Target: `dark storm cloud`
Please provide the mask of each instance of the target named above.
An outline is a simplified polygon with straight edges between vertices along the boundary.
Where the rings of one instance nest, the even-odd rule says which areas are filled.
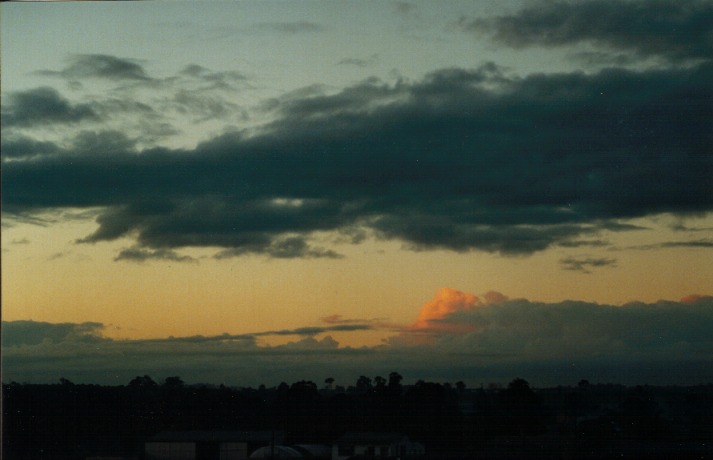
[[[615,49],[630,51],[641,57],[660,56],[674,60],[709,59],[713,57],[713,4],[706,0],[592,0],[588,1],[554,1],[540,2],[510,15],[484,19],[461,19],[460,26],[467,31],[491,33],[495,40],[509,46],[521,48],[539,45],[544,46],[558,46],[589,42]]]
[[[146,81],[151,80],[142,66],[135,60],[120,58],[112,55],[96,54],[81,54],[70,57],[68,65],[60,71],[51,71],[47,70],[39,72],[41,75],[58,76],[72,80],[91,78],[96,78],[114,80],[123,80]]]
[[[617,260],[612,258],[575,257],[567,257],[559,260],[559,262],[563,269],[573,271],[578,271],[584,273],[591,273],[591,268],[608,267],[615,267]]]
[[[369,325],[345,324],[323,327],[310,327],[246,334],[180,337],[138,340],[113,340],[97,335],[105,328],[99,323],[53,324],[28,321],[3,322],[3,379],[37,382],[56,381],[61,375],[77,382],[125,384],[136,375],[181,375],[187,382],[210,381],[243,385],[274,384],[274,369],[280,369],[280,380],[323,379],[325,371],[342,382],[354,382],[359,375],[383,375],[396,369],[410,381],[420,379],[506,382],[520,374],[537,385],[556,385],[573,383],[585,377],[593,382],[669,384],[690,384],[706,383],[713,379],[713,337],[713,296],[691,296],[679,302],[634,303],[618,306],[573,301],[542,303],[518,299],[480,305],[470,310],[452,313],[440,321],[448,324],[470,326],[466,328],[450,328],[429,343],[410,344],[394,339],[376,347],[340,348],[331,336],[315,337],[331,332],[370,329]],[[258,346],[255,338],[269,335],[296,336],[296,340],[281,346]]]
[[[87,104],[73,104],[68,100],[60,95],[58,91],[50,87],[41,87],[29,90],[11,93],[7,96],[8,104],[2,106],[2,127],[25,127],[29,126],[36,127],[49,124],[61,124],[76,123],[81,121],[90,120],[96,121],[100,118],[93,108]]]
[[[131,141],[114,136],[114,147],[126,141],[125,154],[87,155],[68,150],[31,161],[6,162],[3,173],[3,207],[9,213],[23,213],[58,207],[106,207],[97,220],[99,228],[83,242],[99,242],[135,234],[140,248],[155,250],[195,246],[224,248],[218,258],[259,252],[274,257],[339,257],[314,235],[332,231],[401,240],[412,249],[482,250],[504,254],[526,254],[575,241],[597,241],[600,231],[638,231],[643,229],[619,220],[665,213],[682,216],[713,211],[710,179],[713,175],[713,66],[705,64],[689,68],[639,71],[609,69],[590,75],[580,73],[538,74],[523,78],[506,76],[496,65],[488,64],[476,70],[447,69],[432,73],[420,81],[388,84],[372,79],[330,95],[312,91],[273,101],[269,107],[277,118],[255,134],[229,133],[184,150],[156,148],[133,152]],[[101,150],[109,139],[85,136],[81,151]]]

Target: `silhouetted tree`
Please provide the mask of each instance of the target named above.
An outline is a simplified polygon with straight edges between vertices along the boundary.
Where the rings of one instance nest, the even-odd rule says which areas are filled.
[[[363,393],[371,389],[372,387],[372,380],[368,377],[362,375],[358,378],[356,383],[356,387],[358,391]]]
[[[129,382],[128,386],[132,387],[149,388],[157,387],[157,383],[148,375],[142,376],[137,376]]]
[[[171,389],[183,388],[184,387],[184,383],[182,379],[178,376],[171,376],[165,378],[163,385],[164,388]]]
[[[545,429],[541,419],[544,416],[543,409],[538,398],[530,387],[528,382],[521,378],[516,378],[508,384],[508,387],[500,393],[500,402],[505,414],[508,418],[507,421],[509,426],[521,434],[530,434],[539,432]]]
[[[374,383],[377,389],[381,390],[385,389],[386,385],[386,381],[387,382],[385,378],[380,376],[376,376],[374,379]]]
[[[325,379],[326,388],[328,389],[332,389],[332,386],[335,381],[336,380],[332,377],[329,377]]]
[[[401,382],[404,378],[397,372],[391,372],[389,375],[389,380],[388,384],[389,388],[394,389],[398,389],[400,394],[402,387]]]

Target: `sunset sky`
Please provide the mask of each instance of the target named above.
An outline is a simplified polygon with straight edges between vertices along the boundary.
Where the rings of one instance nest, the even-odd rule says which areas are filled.
[[[125,384],[136,375],[181,375],[185,381],[253,385],[335,377],[338,385],[399,370],[407,382],[421,378],[477,384],[523,377],[537,385],[573,384],[582,379],[628,383],[697,383],[713,381],[713,2],[699,0],[433,1],[206,1],[2,3],[2,299],[3,381],[56,382],[61,376],[79,382]]]

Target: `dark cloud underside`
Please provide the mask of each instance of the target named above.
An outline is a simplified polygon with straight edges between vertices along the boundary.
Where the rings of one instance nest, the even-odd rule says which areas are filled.
[[[227,133],[186,151],[157,148],[135,153],[132,142],[119,134],[85,135],[77,139],[78,149],[26,142],[28,151],[54,152],[31,161],[6,162],[3,169],[3,210],[20,215],[54,207],[106,207],[98,219],[99,229],[83,241],[97,242],[135,233],[143,249],[213,246],[226,249],[220,256],[263,253],[276,257],[339,257],[331,249],[312,246],[311,234],[318,231],[354,232],[355,227],[370,230],[380,237],[402,240],[415,249],[445,248],[460,251],[476,249],[507,254],[526,254],[590,235],[600,229],[625,230],[615,220],[668,212],[681,214],[713,210],[710,179],[713,175],[713,66],[706,64],[687,69],[641,71],[607,70],[591,75],[577,73],[508,78],[493,64],[474,70],[449,69],[435,72],[419,82],[388,85],[372,80],[331,95],[312,94],[272,103],[279,117],[255,136]],[[46,88],[27,92],[31,106],[38,95],[62,109],[29,109],[17,97],[9,104],[8,115],[15,122],[46,117],[46,113],[83,113]]]
[[[109,55],[99,54],[80,54],[71,57],[67,66],[62,71],[41,71],[40,74],[51,76],[59,76],[71,80],[79,80],[89,78],[93,78],[113,80],[150,80],[145,70],[139,63],[134,60],[121,58]]]
[[[585,273],[590,273],[590,269],[601,267],[611,267],[616,266],[616,259],[610,258],[575,257],[567,257],[560,260],[560,264],[564,269],[572,271],[577,271]]]
[[[67,124],[90,120],[98,121],[100,118],[96,112],[89,104],[73,104],[67,99],[61,96],[58,91],[50,87],[40,87],[35,89],[9,94],[7,105],[3,104],[2,117],[2,128],[18,126],[22,127],[46,124]]]
[[[673,60],[710,59],[713,55],[713,3],[706,0],[596,0],[577,2],[559,0],[539,3],[509,15],[492,18],[470,20],[465,18],[460,21],[460,26],[467,31],[490,33],[497,42],[519,48],[534,46],[560,46],[588,42],[614,49],[630,51],[641,57],[660,56]]]

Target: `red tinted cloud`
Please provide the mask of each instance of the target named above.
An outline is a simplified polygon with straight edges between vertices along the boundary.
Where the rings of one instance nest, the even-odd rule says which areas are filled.
[[[463,329],[456,325],[446,324],[439,321],[456,312],[471,310],[479,306],[484,305],[482,301],[474,295],[449,288],[441,288],[437,292],[433,299],[423,305],[416,321],[411,327],[412,330],[428,330],[436,332],[444,332]]]

